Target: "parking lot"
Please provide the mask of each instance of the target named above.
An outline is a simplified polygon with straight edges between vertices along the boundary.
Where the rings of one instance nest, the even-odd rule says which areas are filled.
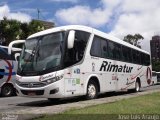
[[[0,112],[3,113],[7,112],[18,113],[40,114],[44,114],[48,113],[49,114],[54,113],[58,113],[62,112],[71,108],[82,108],[88,106],[99,104],[116,101],[119,100],[126,98],[128,98],[138,96],[145,94],[147,94],[151,92],[160,91],[160,85],[154,85],[156,86],[152,86],[145,88],[141,89],[141,92],[137,93],[125,92],[110,92],[99,96],[98,99],[92,100],[89,101],[84,99],[83,97],[68,99],[60,100],[56,102],[51,102],[44,98],[28,98],[15,96],[13,97],[1,97],[0,100]]]

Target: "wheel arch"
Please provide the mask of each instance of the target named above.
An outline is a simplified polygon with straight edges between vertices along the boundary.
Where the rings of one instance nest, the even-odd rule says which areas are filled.
[[[93,81],[97,84],[98,88],[98,92],[99,94],[101,89],[100,88],[100,84],[99,77],[96,75],[92,75],[88,77],[87,83],[85,87],[86,89],[85,88],[85,93],[87,93],[87,87],[90,81]]]
[[[136,82],[139,82],[141,88],[141,81],[139,77],[137,77],[136,80]]]
[[[14,89],[14,85],[11,83],[2,83],[4,84],[0,87],[3,88],[3,87],[8,85],[13,87]]]
[[[14,88],[12,89],[15,89],[14,85],[11,83],[7,83],[5,82],[1,85],[0,94],[2,94],[2,89],[6,86],[10,86]]]

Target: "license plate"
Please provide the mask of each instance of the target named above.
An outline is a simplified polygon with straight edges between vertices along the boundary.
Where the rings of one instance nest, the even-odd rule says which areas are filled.
[[[29,97],[30,96],[33,96],[37,94],[34,92],[28,92]]]

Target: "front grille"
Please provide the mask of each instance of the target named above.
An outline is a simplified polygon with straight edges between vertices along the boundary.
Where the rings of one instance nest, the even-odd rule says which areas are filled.
[[[21,90],[22,94],[27,95],[29,95],[29,93],[34,93],[36,95],[43,95],[44,94],[44,90],[31,90],[33,91],[29,90]]]
[[[22,87],[29,88],[35,88],[39,87],[43,87],[47,84],[40,82],[18,82],[17,84]]]

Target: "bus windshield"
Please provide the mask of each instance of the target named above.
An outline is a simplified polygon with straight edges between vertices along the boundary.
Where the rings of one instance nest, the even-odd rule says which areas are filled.
[[[64,36],[63,32],[56,32],[58,33],[53,33],[51,34],[38,37],[26,40],[25,44],[23,47],[19,61],[18,70],[19,71],[22,73],[27,73],[27,72],[31,73],[40,72],[56,67],[60,65],[62,52],[62,44],[64,40]]]

